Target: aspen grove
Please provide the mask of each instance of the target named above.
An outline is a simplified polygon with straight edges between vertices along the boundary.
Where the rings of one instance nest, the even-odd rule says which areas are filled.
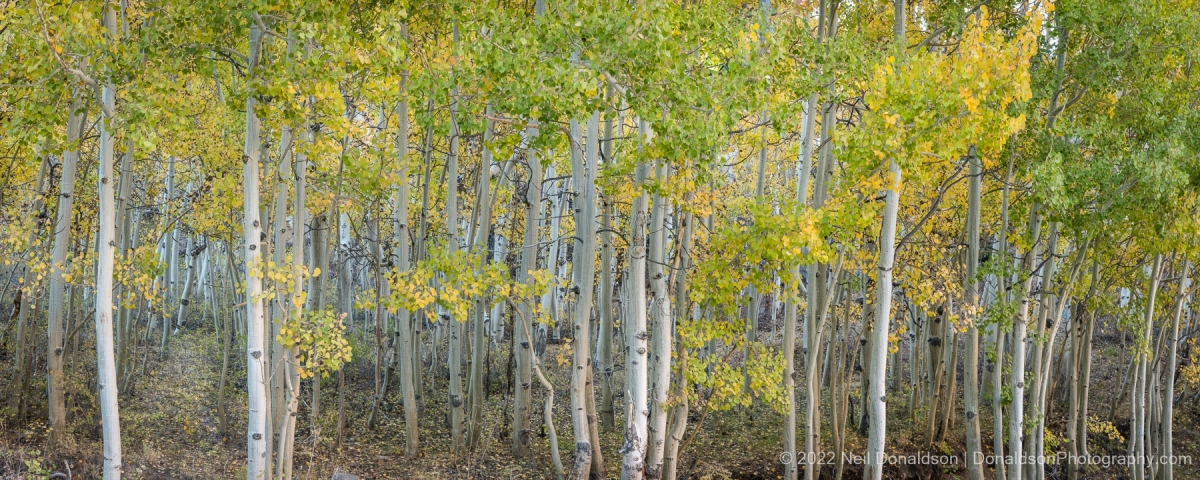
[[[426,478],[681,479],[700,478],[1033,480],[1107,478],[1167,480],[1200,477],[1200,317],[1192,304],[1200,243],[1200,3],[1195,0],[569,0],[254,0],[0,0],[0,478]]]

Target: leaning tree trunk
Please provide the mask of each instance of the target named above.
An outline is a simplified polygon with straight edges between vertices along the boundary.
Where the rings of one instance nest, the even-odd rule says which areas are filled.
[[[51,269],[49,281],[48,338],[47,382],[49,421],[49,432],[47,442],[51,450],[61,443],[66,433],[65,377],[63,373],[64,335],[64,295],[67,288],[63,279],[63,270],[71,241],[71,222],[73,211],[75,183],[79,151],[76,144],[81,136],[86,117],[83,105],[77,99],[72,101],[67,126],[67,149],[63,152],[54,244],[51,256]]]
[[[1033,352],[1029,355],[1033,363],[1029,368],[1032,372],[1028,406],[1030,417],[1036,425],[1025,434],[1024,445],[1026,458],[1034,458],[1039,455],[1044,433],[1042,402],[1040,398],[1043,358],[1043,352],[1049,348],[1045,343],[1047,325],[1047,320],[1051,318],[1049,312],[1052,308],[1052,283],[1057,273],[1057,257],[1063,253],[1058,251],[1058,233],[1059,223],[1052,221],[1050,225],[1045,259],[1042,263],[1042,270],[1040,282],[1041,297],[1037,316],[1032,325]],[[1024,465],[1025,477],[1035,480],[1039,480],[1044,463],[1030,462]]]
[[[29,347],[29,332],[33,326],[30,321],[31,314],[37,307],[40,288],[39,283],[27,278],[18,290],[14,303],[16,308],[12,316],[16,317],[16,334],[13,351],[16,358],[11,385],[12,390],[9,395],[9,408],[18,413],[17,418],[24,418],[24,411],[31,374],[34,349]],[[29,214],[36,217],[30,236],[28,258],[36,258],[41,253],[33,250],[42,248],[37,240],[44,228],[41,217],[46,180],[49,175],[50,161],[49,156],[42,156],[38,172],[35,178],[34,199],[29,209]],[[24,270],[28,274],[29,268],[27,260]],[[14,275],[15,270],[10,275],[10,281]],[[13,322],[10,318],[9,325]]]
[[[785,480],[795,480],[798,476],[798,460],[796,456],[797,443],[796,439],[795,350],[799,292],[786,295],[784,311],[783,353],[785,358],[784,381],[787,414],[784,427],[784,455],[793,460],[785,464]],[[800,167],[797,182],[796,198],[799,204],[807,204],[809,179],[812,173],[812,133],[815,129],[815,108],[818,98],[815,92],[809,96],[804,109],[804,120],[799,158]],[[800,276],[800,264],[791,266],[790,274],[799,287]]]
[[[679,363],[675,394],[679,403],[672,407],[670,426],[665,438],[663,473],[662,478],[676,479],[679,460],[679,455],[688,421],[688,392],[689,387],[686,375],[688,367],[688,353],[683,341],[678,341],[674,346],[676,358]],[[686,284],[686,273],[690,268],[690,259],[686,252],[691,248],[693,214],[688,212],[683,215],[681,227],[683,231],[674,255],[673,276],[676,314],[675,321],[676,326],[682,320],[689,319]],[[684,201],[691,201],[690,193]]]
[[[251,274],[249,270],[261,267],[260,239],[262,234],[259,197],[259,170],[260,154],[259,122],[255,113],[255,95],[248,95],[246,101],[246,126],[243,162],[244,201],[243,222],[245,249],[245,261],[248,271],[245,281],[246,294],[247,388],[249,403],[247,449],[247,479],[254,480],[266,478],[269,460],[267,456],[267,437],[272,433],[267,430],[268,408],[265,346],[267,342],[262,293],[262,275]],[[261,45],[261,34],[257,26],[252,25],[250,33],[250,68],[252,73],[258,62]]]

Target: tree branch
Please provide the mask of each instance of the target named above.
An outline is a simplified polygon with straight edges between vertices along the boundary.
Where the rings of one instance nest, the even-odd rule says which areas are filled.
[[[44,15],[40,6],[40,2],[35,0],[35,8],[39,17],[43,36],[49,47],[52,55],[63,70],[75,77],[80,81],[90,86],[95,90],[98,97],[101,96],[101,86],[96,80],[86,73],[79,69],[69,66],[57,51],[55,44],[49,35]],[[107,108],[103,101],[97,102],[107,118],[114,118],[113,112]]]

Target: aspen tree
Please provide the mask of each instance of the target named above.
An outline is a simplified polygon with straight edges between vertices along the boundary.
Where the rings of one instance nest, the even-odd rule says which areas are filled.
[[[970,163],[967,223],[966,229],[968,248],[966,254],[966,299],[968,308],[973,309],[970,313],[974,318],[968,320],[965,354],[964,405],[966,421],[966,460],[969,480],[982,480],[984,466],[976,461],[983,450],[978,414],[979,406],[979,335],[978,322],[980,306],[979,295],[980,284],[976,279],[980,252],[981,178],[983,174],[981,160],[971,146],[966,159]]]
[[[629,390],[625,393],[628,398],[627,427],[621,452],[623,456],[622,478],[626,480],[642,479],[646,469],[645,462],[649,411],[648,396],[648,348],[646,282],[647,237],[646,230],[648,194],[643,192],[635,197],[630,218],[631,244],[629,249],[630,275],[629,291],[630,295],[629,309],[630,313],[626,321],[626,373]],[[649,122],[639,121],[639,139],[646,144],[652,139]],[[635,181],[639,187],[647,180],[649,166],[641,162],[637,167]]]
[[[111,112],[115,109],[115,89],[111,84],[105,83],[101,99],[103,114],[100,125],[98,188],[99,232],[97,236],[97,251],[95,315],[98,386],[104,454],[103,476],[105,480],[120,480],[123,469],[115,355],[113,336],[113,301],[114,261],[116,245],[116,217],[113,166],[114,155],[112,130],[115,122]],[[116,12],[111,3],[106,1],[102,14],[103,22],[107,30],[110,44],[120,40],[116,25]]]
[[[901,183],[901,170],[894,158],[889,161],[890,181],[885,194],[885,204],[880,239],[878,271],[876,280],[875,319],[870,341],[869,392],[865,407],[869,414],[869,434],[867,450],[867,466],[864,470],[864,480],[881,480],[886,437],[886,355],[889,344],[888,338],[892,296],[892,283],[895,249],[896,221]],[[894,36],[899,49],[905,46],[905,1],[897,0],[894,4]]]
[[[49,282],[48,337],[47,388],[50,432],[47,443],[53,448],[61,443],[67,433],[66,426],[67,412],[64,393],[63,355],[66,351],[64,324],[66,284],[63,280],[63,272],[71,242],[71,225],[74,206],[75,179],[79,157],[79,142],[86,119],[86,108],[83,103],[73,98],[70,107],[67,125],[67,146],[62,155],[62,162],[54,243],[50,261],[51,269]]]
[[[402,273],[407,272],[411,267],[411,233],[408,226],[409,218],[408,208],[410,192],[408,165],[409,134],[410,128],[408,94],[408,70],[404,70],[401,75],[401,98],[397,105],[396,113],[398,120],[396,147],[398,182],[393,203],[393,246],[397,272]],[[410,458],[416,457],[418,451],[419,431],[415,383],[415,370],[413,351],[417,349],[411,312],[405,309],[397,311],[396,323],[398,335],[401,390],[405,416],[405,454]]]
[[[247,479],[254,480],[266,478],[269,462],[266,437],[272,434],[267,428],[269,411],[266,371],[267,356],[265,346],[268,340],[263,307],[262,277],[248,274],[245,279],[246,297],[247,386],[249,402],[249,415],[247,439]],[[262,228],[259,218],[259,164],[261,160],[259,122],[255,112],[255,96],[249,93],[246,100],[246,127],[243,159],[244,231],[244,257],[248,270],[261,264],[260,240]],[[250,72],[257,66],[261,53],[262,33],[257,25],[250,25]]]

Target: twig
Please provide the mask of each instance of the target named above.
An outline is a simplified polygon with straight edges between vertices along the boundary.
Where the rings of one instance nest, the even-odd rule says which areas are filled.
[[[100,85],[96,80],[86,73],[79,69],[69,66],[60,55],[56,49],[55,44],[50,37],[48,31],[45,18],[39,2],[35,0],[35,7],[41,22],[41,30],[53,56],[59,64],[61,68],[82,82],[92,87],[96,92],[98,97],[101,96],[101,89]],[[103,101],[98,101],[99,107],[107,118],[114,118],[113,112],[105,105]]]

